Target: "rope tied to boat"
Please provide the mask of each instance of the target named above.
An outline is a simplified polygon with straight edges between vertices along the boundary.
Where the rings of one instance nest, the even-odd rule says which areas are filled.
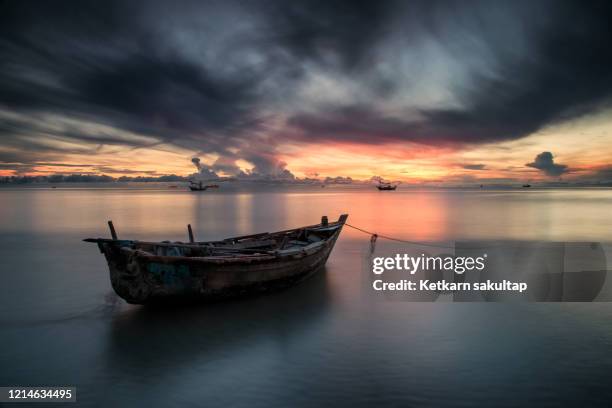
[[[352,225],[348,223],[344,223],[344,225],[371,236],[370,241],[370,252],[373,253],[375,249],[375,245],[378,238],[386,239],[387,240],[421,246],[445,249],[451,249],[453,250],[458,249],[453,245],[449,245],[437,244],[429,242],[423,242],[407,240],[399,238],[381,234],[366,230],[362,228]],[[499,244],[491,244],[493,245],[477,246],[467,246],[463,245],[461,249],[472,250],[485,250],[499,247]]]
[[[431,243],[424,242],[412,241],[386,235],[380,234],[370,231],[364,229],[350,224],[346,222],[344,225],[371,236],[370,241],[370,252],[373,253],[374,252],[377,239],[380,238],[392,241],[411,244],[414,245],[431,247],[449,249],[455,249],[454,246],[443,245]]]

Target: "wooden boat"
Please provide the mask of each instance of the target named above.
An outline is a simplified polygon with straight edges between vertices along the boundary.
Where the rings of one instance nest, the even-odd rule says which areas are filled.
[[[204,191],[208,189],[209,187],[208,185],[204,185],[201,181],[196,182],[192,181],[190,181],[189,188],[192,191]]]
[[[396,190],[397,186],[398,185],[393,185],[389,183],[381,183],[377,185],[378,190],[385,191],[391,191]]]
[[[140,304],[171,300],[177,301],[213,300],[272,290],[287,287],[313,274],[324,265],[349,215],[343,215],[335,222],[330,222],[324,215],[320,224],[271,233],[263,233],[226,239],[221,241],[194,242],[192,228],[188,225],[189,243],[175,242],[149,242],[118,239],[113,224],[109,221],[112,239],[88,238],[83,241],[97,243],[109,266],[111,283],[115,292],[129,303]]]

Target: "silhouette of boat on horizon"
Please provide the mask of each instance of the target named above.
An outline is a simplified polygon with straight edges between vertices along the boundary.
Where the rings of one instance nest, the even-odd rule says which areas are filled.
[[[525,183],[527,184],[523,184],[522,187],[525,188],[530,188],[531,186],[531,184]]]
[[[156,303],[167,301],[196,301],[217,300],[280,289],[290,286],[315,273],[324,266],[349,215],[344,213],[336,222],[328,222],[327,216],[323,216],[319,224],[270,233],[263,233],[229,238],[219,241],[195,242],[191,228],[188,224],[189,242],[152,242],[118,239],[112,220],[108,222],[112,238],[88,238],[83,241],[96,243],[107,260],[112,286],[117,294],[129,303],[136,304]]]
[[[219,188],[219,185],[215,184],[211,184],[205,185],[200,181],[196,182],[192,181],[190,181],[189,188],[192,191],[205,191],[210,188]]]
[[[397,186],[388,182],[380,182],[376,187],[381,191],[391,191],[396,190]]]

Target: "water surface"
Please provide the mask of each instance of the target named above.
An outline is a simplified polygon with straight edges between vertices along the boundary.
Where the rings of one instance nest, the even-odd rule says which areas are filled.
[[[612,398],[608,377],[612,367],[612,305],[605,303],[498,304],[492,303],[416,303],[383,301],[373,298],[364,283],[362,265],[368,246],[368,236],[345,228],[324,272],[292,289],[268,296],[189,308],[152,308],[127,305],[111,291],[106,262],[95,246],[81,242],[82,237],[107,237],[106,220],[112,219],[121,238],[187,240],[186,224],[191,223],[199,241],[316,223],[323,214],[335,219],[342,213],[350,213],[349,222],[365,229],[413,240],[504,239],[575,241],[612,241],[612,191],[603,189],[506,191],[426,190],[375,191],[345,188],[269,188],[259,191],[228,188],[202,194],[164,188],[85,188],[0,189],[0,385],[77,385],[79,405],[88,406],[275,406],[279,407],[348,404],[355,406],[577,406],[609,406]]]

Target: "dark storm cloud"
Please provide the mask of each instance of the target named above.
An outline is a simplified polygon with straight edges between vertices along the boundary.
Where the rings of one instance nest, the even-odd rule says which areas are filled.
[[[200,147],[222,151],[246,128],[251,132],[258,127],[253,89],[259,82],[255,72],[243,71],[232,77],[217,75],[204,65],[187,59],[172,49],[162,52],[159,48],[163,40],[151,25],[144,24],[139,17],[143,8],[120,3],[72,2],[42,3],[35,6],[19,2],[5,2],[2,10],[0,27],[0,110],[19,112],[19,117],[2,118],[0,133],[4,145],[32,149],[23,140],[22,135],[53,136],[78,142],[146,147],[165,142],[196,149]],[[40,113],[60,115],[83,122],[103,125],[156,138],[157,142],[86,129],[82,126],[57,129],[40,120],[23,121],[23,117]]]
[[[46,139],[87,144],[82,150],[95,154],[96,145],[152,146],[167,143],[220,157],[209,169],[238,175],[237,159],[252,162],[254,174],[287,176],[286,164],[277,158],[276,147],[286,141],[309,142],[343,141],[365,143],[404,142],[460,145],[519,138],[549,124],[587,112],[608,103],[612,91],[610,5],[606,2],[577,3],[572,2],[304,1],[260,1],[250,2],[118,2],[60,1],[35,3],[14,1],[0,2],[0,115],[0,154],[10,155],[21,149],[31,157],[19,157],[21,164],[50,159],[41,156],[73,149]],[[57,127],[57,117],[73,120]],[[32,135],[46,142],[32,143]]]
[[[162,40],[150,27],[140,26],[137,18],[131,19],[128,13],[138,13],[121,2],[107,5],[63,2],[38,4],[35,8],[19,2],[8,2],[3,18],[2,40],[0,50],[2,57],[0,86],[1,92],[0,101],[11,108],[26,109],[40,109],[83,116],[122,128],[154,135],[164,139],[187,137],[191,133],[230,129],[253,124],[249,104],[254,100],[251,90],[259,80],[246,71],[233,78],[217,77],[203,66],[172,52],[163,54],[157,49]]]
[[[474,8],[459,8],[457,4],[443,3],[420,11],[419,17],[431,23],[416,34],[436,40],[455,58],[467,48],[461,38],[471,37],[481,42],[480,55],[466,53],[463,57],[468,64],[473,57],[477,68],[471,67],[466,76],[450,80],[449,88],[461,104],[450,108],[433,108],[419,109],[420,119],[385,114],[373,104],[366,105],[347,102],[344,106],[333,107],[327,106],[319,111],[294,114],[289,123],[296,129],[298,137],[357,141],[365,143],[377,143],[381,141],[412,141],[427,144],[483,143],[522,137],[546,125],[571,118],[609,104],[612,91],[612,54],[608,51],[612,38],[612,31],[609,20],[612,15],[612,3],[598,2],[589,5],[565,2],[528,4],[519,2],[506,14],[491,12],[496,7],[503,12],[509,3],[471,3]],[[395,86],[399,89],[400,81],[395,77]]]
[[[560,176],[565,173],[569,171],[567,165],[559,164],[555,163],[554,158],[551,152],[542,152],[536,156],[533,162],[526,164],[526,166],[534,168],[540,170],[549,176]]]
[[[366,58],[372,56],[375,48],[387,29],[395,6],[401,5],[394,1],[340,1],[310,0],[312,1],[292,2],[266,1],[259,3],[262,7],[259,13],[271,24],[266,28],[271,29],[269,39],[295,57],[297,61],[331,62],[330,59],[339,64],[339,68],[349,71],[361,68],[368,62]]]

